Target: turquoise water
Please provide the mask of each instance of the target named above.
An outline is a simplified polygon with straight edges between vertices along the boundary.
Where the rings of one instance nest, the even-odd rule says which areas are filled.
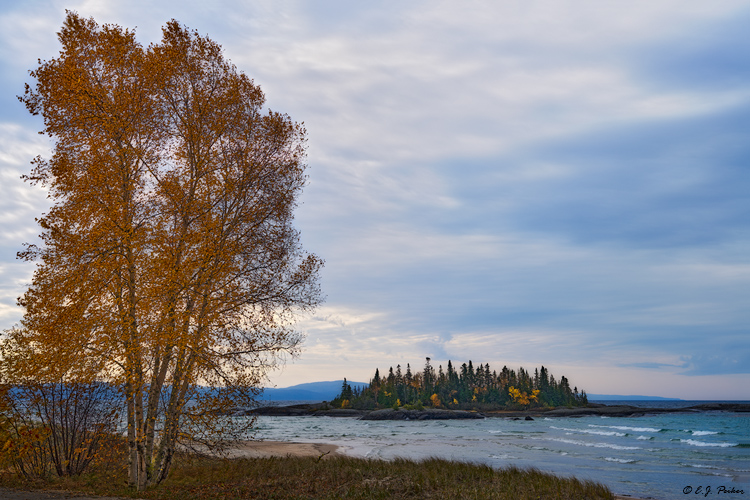
[[[489,464],[494,467],[510,466],[533,467],[560,475],[569,475],[604,483],[615,493],[662,500],[693,497],[700,486],[701,498],[710,487],[709,495],[727,499],[750,498],[750,414],[714,412],[668,414],[621,418],[591,417],[565,418],[538,418],[533,421],[501,419],[432,421],[366,421],[349,418],[315,417],[260,417],[255,438],[272,440],[333,443],[341,446],[343,452],[355,456],[389,459],[403,457],[417,459],[435,457]]]

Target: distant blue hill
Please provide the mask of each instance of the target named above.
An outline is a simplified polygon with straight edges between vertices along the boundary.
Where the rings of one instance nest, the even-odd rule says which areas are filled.
[[[330,401],[340,394],[342,388],[343,380],[337,381],[327,381],[306,383],[300,384],[285,388],[266,388],[258,398],[259,400],[272,401]],[[348,382],[352,388],[358,387],[360,388],[369,386],[369,383],[355,382]]]
[[[678,398],[669,398],[653,396],[629,395],[612,395],[590,394],[587,393],[588,401],[606,401],[616,400],[625,401],[637,401],[635,400],[644,401],[652,400],[655,401],[682,401]]]

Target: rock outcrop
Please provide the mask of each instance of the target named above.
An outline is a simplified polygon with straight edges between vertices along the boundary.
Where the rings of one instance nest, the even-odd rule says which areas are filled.
[[[362,420],[437,420],[460,419],[481,419],[485,417],[481,413],[459,410],[445,410],[435,409],[415,410],[397,409],[399,410],[390,409],[374,410],[361,417]]]

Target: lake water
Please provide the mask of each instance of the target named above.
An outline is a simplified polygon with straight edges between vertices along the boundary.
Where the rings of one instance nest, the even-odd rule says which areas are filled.
[[[316,417],[259,417],[256,439],[332,443],[342,447],[341,451],[352,456],[392,459],[398,457],[417,459],[435,457],[488,464],[494,467],[516,466],[524,468],[533,467],[560,475],[568,475],[604,483],[615,493],[662,500],[681,498],[703,497],[709,487],[709,495],[729,499],[750,499],[750,413],[702,412],[620,417],[537,418],[533,421],[490,418],[479,420],[415,421],[368,421],[351,418]],[[680,407],[700,402],[628,402],[630,405]]]

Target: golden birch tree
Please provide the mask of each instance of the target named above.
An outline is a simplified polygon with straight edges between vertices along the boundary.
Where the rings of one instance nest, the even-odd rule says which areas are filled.
[[[143,48],[133,32],[115,25],[102,25],[69,12],[58,36],[62,46],[58,57],[41,63],[30,75],[36,80],[19,98],[32,114],[44,117],[44,132],[55,141],[50,159],[36,158],[27,180],[47,186],[54,205],[39,221],[42,244],[28,246],[20,257],[38,262],[32,283],[18,302],[26,310],[20,327],[8,331],[3,349],[3,372],[19,380],[107,380],[121,385],[126,400],[130,483],[140,489],[166,479],[178,442],[220,443],[226,434],[224,410],[250,402],[265,374],[284,354],[297,352],[301,338],[291,323],[295,314],[315,307],[321,301],[317,275],[323,261],[302,251],[292,215],[305,180],[305,129],[285,115],[263,109],[265,97],[257,85],[223,57],[221,46],[172,20],[164,27],[162,42]]]

